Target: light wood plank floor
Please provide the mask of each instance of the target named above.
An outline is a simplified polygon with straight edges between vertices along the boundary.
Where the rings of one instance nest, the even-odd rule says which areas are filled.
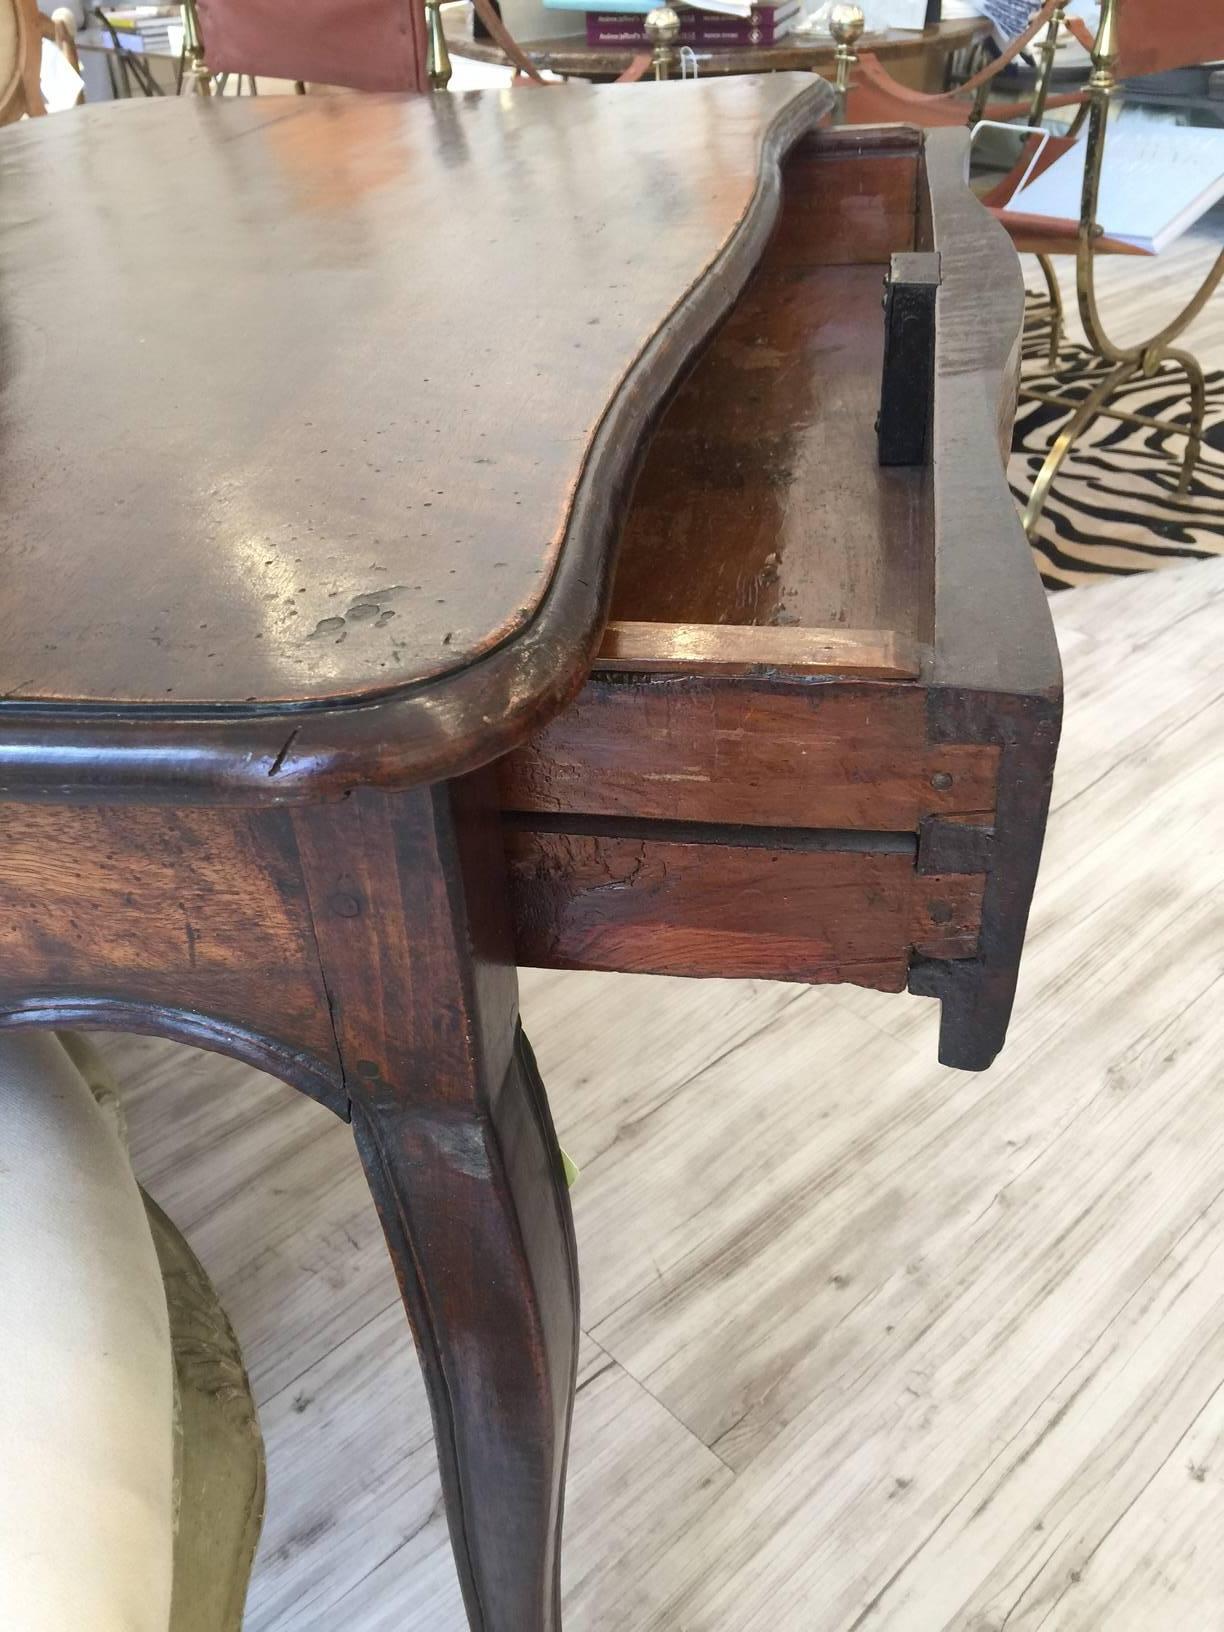
[[[584,1330],[566,1553],[567,1625],[575,1632],[1206,1632],[1224,1621],[1224,561],[1068,592],[1054,601],[1071,699],[1051,828],[1009,1050],[987,1076],[952,1073],[935,1064],[935,1007],[921,1000],[840,989],[528,973],[523,1004],[567,1146],[585,1169],[574,1197],[584,1276]],[[104,1040],[124,1076],[138,1171],[185,1230],[215,1277],[246,1347],[269,1447],[270,1508],[247,1620],[251,1632],[458,1632],[463,1623],[446,1543],[425,1401],[370,1203],[345,1128],[308,1101],[234,1063],[146,1039]]]

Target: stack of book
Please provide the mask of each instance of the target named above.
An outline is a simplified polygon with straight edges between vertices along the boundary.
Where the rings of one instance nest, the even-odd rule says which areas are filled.
[[[100,9],[108,35],[113,34],[115,43],[122,49],[138,53],[177,54],[181,45],[182,29],[182,8],[175,5],[141,5],[109,7],[104,4]]]
[[[803,0],[766,0],[766,3],[754,3],[715,11],[689,6],[675,6],[682,21],[677,45],[697,48],[767,45],[783,39],[799,22],[805,11]],[[646,46],[645,14],[635,11],[586,11],[586,39],[589,46]]]

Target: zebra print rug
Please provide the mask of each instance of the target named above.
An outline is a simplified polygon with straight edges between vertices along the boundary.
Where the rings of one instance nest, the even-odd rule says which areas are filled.
[[[1053,590],[1091,582],[1104,575],[1125,575],[1224,554],[1224,369],[1207,371],[1207,417],[1203,450],[1189,494],[1179,497],[1177,490],[1184,438],[1105,417],[1091,425],[1060,469],[1041,519],[1033,548],[1045,585]],[[1047,372],[1048,328],[1036,314],[1042,300],[1030,294],[1031,321],[1025,324],[1024,383],[1035,388],[1080,397],[1100,376],[1105,366],[1081,345],[1063,343],[1057,376]],[[1015,424],[1008,479],[1019,504],[1024,504],[1048,447],[1069,415],[1061,408],[1022,400]],[[1157,375],[1124,388],[1115,400],[1119,407],[1185,422],[1189,419],[1183,374],[1168,364]]]

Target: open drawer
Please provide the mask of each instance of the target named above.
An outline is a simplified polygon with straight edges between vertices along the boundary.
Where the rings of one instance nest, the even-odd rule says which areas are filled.
[[[962,185],[959,141],[933,164],[922,134],[895,128],[818,133],[786,161],[780,220],[754,276],[656,425],[625,520],[608,627],[589,681],[573,706],[499,767],[521,962],[554,966],[844,981],[900,991],[918,963],[979,960],[1004,751],[1026,733],[998,724],[1015,707],[1002,632],[1009,618],[1048,620],[1006,488],[998,445],[1010,426],[1018,320],[1014,256]],[[925,381],[909,369],[883,295],[891,257],[925,251],[937,270],[938,308]],[[883,382],[886,406],[927,420],[917,463],[882,464],[876,434]]]

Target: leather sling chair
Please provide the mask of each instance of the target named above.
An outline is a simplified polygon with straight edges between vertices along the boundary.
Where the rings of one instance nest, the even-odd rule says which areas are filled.
[[[902,122],[927,128],[970,124],[983,117],[991,87],[996,78],[1046,30],[1040,53],[1040,71],[1033,96],[1021,101],[990,104],[991,117],[1005,122],[1022,118],[1036,125],[1047,108],[1074,104],[1082,100],[1078,92],[1050,98],[1049,88],[1059,28],[1064,20],[1065,0],[1046,0],[1041,6],[1034,2],[1026,29],[1010,41],[991,62],[953,89],[942,93],[923,92],[906,86],[894,79],[873,52],[858,55],[847,98],[844,122],[859,124]]]
[[[1065,21],[1066,0],[1033,1],[1029,23],[986,66],[949,91],[938,93],[923,92],[896,82],[873,52],[852,57],[854,73],[843,95],[844,123],[865,124],[900,122],[927,128],[971,126],[986,117],[990,92],[997,78],[1045,32],[1038,54],[1038,72],[1033,91],[1026,100],[989,102],[991,122],[1016,122],[1038,127],[1048,110],[1069,106],[1085,106],[1082,91],[1050,95],[1059,32]],[[1049,334],[1049,363],[1055,365],[1062,333],[1063,315],[1060,289],[1054,268],[1045,256],[1037,256],[1048,292]]]
[[[230,75],[290,80],[303,90],[306,83],[376,92],[444,90],[451,73],[437,0],[292,0],[187,0],[189,51],[195,59],[190,71],[196,89],[207,92],[212,78]],[[516,77],[538,84],[546,83],[536,66],[515,41],[490,0],[472,0],[476,11],[492,38],[516,69]],[[639,79],[650,64],[650,54],[641,54],[622,77],[623,82]]]

